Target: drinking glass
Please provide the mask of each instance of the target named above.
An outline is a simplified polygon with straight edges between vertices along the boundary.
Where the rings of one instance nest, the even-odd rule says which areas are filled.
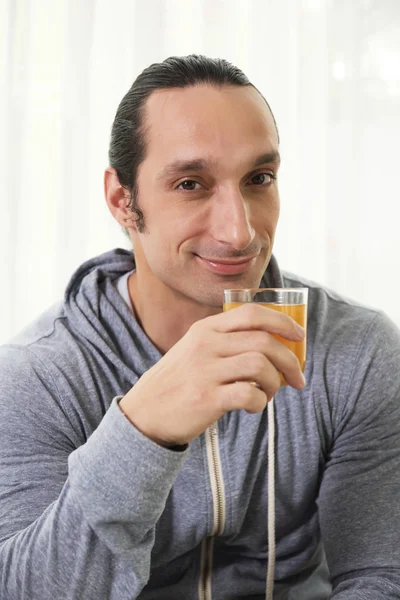
[[[223,312],[233,309],[246,303],[257,303],[267,308],[287,314],[306,330],[307,326],[307,318],[308,288],[251,288],[247,289],[228,289],[224,290],[224,297]],[[303,341],[295,341],[289,340],[277,334],[272,334],[277,340],[286,346],[295,354],[299,361],[302,371],[304,371],[306,359],[306,335]],[[281,385],[287,385],[287,383],[281,373]]]

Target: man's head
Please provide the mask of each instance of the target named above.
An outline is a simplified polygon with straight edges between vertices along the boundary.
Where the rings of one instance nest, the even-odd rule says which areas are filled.
[[[146,129],[148,125],[145,118],[146,103],[150,95],[155,91],[165,89],[182,88],[206,84],[217,86],[253,86],[241,70],[224,59],[211,59],[205,56],[191,55],[186,57],[171,57],[160,63],[155,63],[144,70],[136,79],[129,90],[120,103],[113,123],[109,151],[109,163],[116,171],[120,183],[129,193],[129,206],[136,216],[136,225],[139,231],[143,231],[145,226],[143,213],[138,204],[138,196],[137,177],[138,169],[146,155]],[[276,122],[267,101],[263,99],[270,111],[276,127]]]
[[[138,77],[120,104],[113,124],[109,155],[111,168],[106,171],[106,193],[108,204],[118,222],[127,228],[133,243],[137,268],[157,285],[206,305],[217,306],[221,304],[221,294],[224,287],[257,287],[270,257],[279,208],[276,178],[279,161],[278,147],[279,141],[275,120],[266,101],[240,70],[226,61],[192,55],[187,57],[173,57],[149,67]],[[251,264],[229,267],[220,263],[238,261],[252,258]]]

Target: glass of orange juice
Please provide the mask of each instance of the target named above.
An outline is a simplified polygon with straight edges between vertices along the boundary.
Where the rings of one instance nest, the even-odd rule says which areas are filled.
[[[306,330],[307,328],[307,318],[308,288],[250,288],[248,289],[228,289],[224,290],[224,297],[223,312],[228,311],[249,302],[253,303],[257,303],[268,308],[287,314]],[[299,361],[302,370],[304,371],[306,359],[306,338],[302,341],[298,342],[286,339],[276,334],[273,334],[275,338],[286,346],[295,354]],[[283,375],[281,375],[281,385],[287,385]]]

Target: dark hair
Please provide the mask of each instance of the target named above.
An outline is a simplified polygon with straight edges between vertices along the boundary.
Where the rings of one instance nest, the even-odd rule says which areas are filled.
[[[192,55],[181,57],[169,57],[161,63],[152,64],[140,74],[122,100],[117,110],[113,124],[109,149],[109,158],[110,166],[116,170],[120,184],[130,192],[130,200],[127,207],[136,213],[136,221],[139,232],[144,230],[144,219],[143,214],[138,205],[137,171],[139,166],[144,160],[146,151],[145,136],[146,129],[144,115],[146,102],[151,93],[159,89],[188,87],[203,83],[219,86],[223,85],[250,86],[254,87],[242,71],[224,59],[213,59],[200,55]]]

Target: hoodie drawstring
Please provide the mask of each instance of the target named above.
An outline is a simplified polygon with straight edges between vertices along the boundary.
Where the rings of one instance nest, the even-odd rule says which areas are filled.
[[[266,594],[266,600],[273,600],[274,575],[275,567],[275,552],[276,548],[275,533],[275,433],[274,410],[274,397],[268,402],[268,562],[267,571]]]

